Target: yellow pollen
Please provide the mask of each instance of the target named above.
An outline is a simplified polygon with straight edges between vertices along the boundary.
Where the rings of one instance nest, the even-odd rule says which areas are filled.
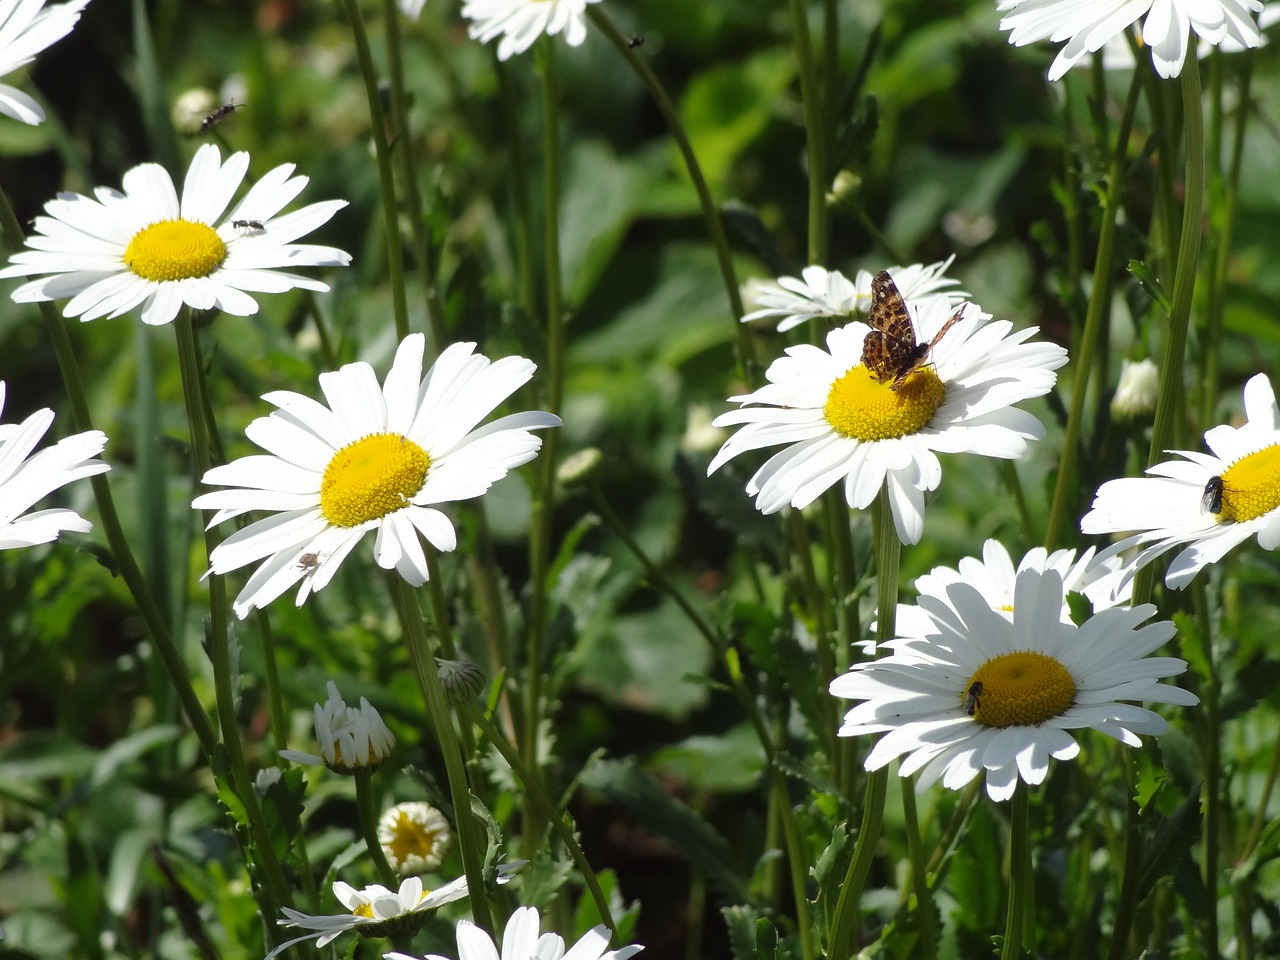
[[[123,257],[125,265],[135,274],[145,279],[160,282],[208,276],[218,269],[226,259],[228,249],[214,229],[205,224],[178,219],[155,222],[135,234],[127,247]]]
[[[1280,507],[1280,446],[1273,445],[1249,455],[1234,463],[1222,473],[1222,508],[1218,516],[1221,521],[1243,522],[1262,516]]]
[[[367,903],[364,903],[355,908],[352,912],[354,916],[357,916],[372,919],[373,917],[371,905]]]
[[[1072,705],[1076,692],[1076,685],[1069,671],[1056,659],[1037,652],[1016,652],[989,659],[966,681],[959,695],[962,702],[966,699],[973,682],[982,683],[974,714],[975,721],[994,727],[1034,726],[1062,713]]]
[[[840,435],[863,441],[891,439],[915,433],[928,423],[945,397],[945,386],[931,367],[921,367],[908,376],[895,390],[891,388],[891,382],[877,383],[864,366],[860,365],[848,371],[832,385],[823,412],[826,420]]]
[[[381,433],[367,436],[350,444],[336,452],[325,469],[321,484],[321,510],[326,519],[335,526],[349,528],[380,518],[403,508],[422,487],[431,464],[430,457],[423,448],[399,434]]]
[[[398,863],[403,863],[412,855],[428,858],[435,848],[440,831],[417,822],[402,811],[397,818],[394,835],[390,843],[386,845],[392,855],[391,859]]]

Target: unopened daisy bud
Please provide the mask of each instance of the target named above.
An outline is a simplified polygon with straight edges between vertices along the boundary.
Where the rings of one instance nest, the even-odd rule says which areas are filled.
[[[195,136],[201,132],[205,119],[219,107],[220,103],[213,91],[202,86],[186,90],[176,98],[171,109],[171,119],[177,132],[186,136]]]
[[[479,667],[467,661],[437,659],[438,676],[446,698],[450,704],[457,705],[465,703],[475,698],[484,687],[485,677]]]
[[[578,451],[568,457],[562,462],[557,471],[557,479],[560,484],[567,488],[579,487],[585,485],[587,480],[596,470],[603,461],[603,454],[597,447],[589,447]]]
[[[282,769],[276,765],[259,770],[255,777],[254,786],[255,791],[261,796],[265,796],[271,786],[279,782],[282,776]]]
[[[435,870],[440,866],[453,839],[448,822],[440,811],[424,802],[407,802],[395,805],[384,812],[378,820],[377,835],[383,853],[391,867],[400,875],[416,874]]]
[[[826,200],[829,205],[839,205],[850,199],[862,188],[862,177],[848,170],[841,170],[836,175],[833,181],[831,190],[826,194]]]
[[[389,757],[395,745],[395,739],[377,711],[362,696],[359,709],[348,707],[341,697],[335,683],[329,680],[327,687],[329,696],[327,702],[314,706],[314,722],[320,756],[289,750],[280,751],[281,756],[294,762],[312,765],[323,765],[338,773],[349,774],[376,769]]]
[[[1134,362],[1123,360],[1117,388],[1111,403],[1112,415],[1118,419],[1150,418],[1154,413],[1159,392],[1159,375],[1157,367],[1150,358]]]
[[[715,451],[723,443],[728,434],[723,428],[714,426],[712,422],[713,416],[709,407],[704,404],[693,404],[688,409],[685,431],[680,440],[680,450],[691,453]]]

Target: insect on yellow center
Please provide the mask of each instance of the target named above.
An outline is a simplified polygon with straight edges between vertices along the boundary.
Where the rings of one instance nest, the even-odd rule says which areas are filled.
[[[404,507],[411,497],[421,490],[432,461],[423,448],[399,434],[381,433],[367,436],[335,452],[322,477],[320,497],[322,514],[334,526],[350,528],[384,517]]]
[[[1219,520],[1241,522],[1251,520],[1264,515],[1280,507],[1280,445],[1272,445],[1238,460],[1222,473],[1221,510],[1218,515]]]
[[[988,726],[1001,727],[1037,725],[1062,713],[1071,706],[1076,694],[1076,685],[1069,671],[1056,659],[1037,652],[1017,652],[999,656],[987,661],[966,681],[958,696],[962,702],[970,699],[970,692],[975,683],[980,683],[980,696],[976,698],[974,719]]]
[[[145,279],[160,282],[208,276],[218,269],[226,259],[228,249],[214,229],[205,224],[179,219],[155,222],[136,233],[126,248],[123,258],[125,264],[135,274]]]
[[[913,434],[928,424],[945,397],[945,386],[931,367],[921,367],[892,389],[890,383],[878,383],[865,366],[859,365],[848,371],[831,386],[823,412],[826,420],[840,435],[863,441],[885,440]]]

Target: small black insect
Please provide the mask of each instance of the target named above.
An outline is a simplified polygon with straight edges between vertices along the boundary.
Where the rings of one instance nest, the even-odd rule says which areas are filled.
[[[202,134],[206,133],[214,126],[237,109],[246,105],[232,102],[220,106],[210,114],[203,119],[198,133]]]
[[[984,684],[980,681],[974,681],[969,688],[966,695],[964,703],[964,709],[967,715],[971,717],[975,716],[975,712],[980,706],[980,701],[979,699],[983,692]]]
[[[252,220],[237,219],[230,222],[233,228],[246,230],[261,231],[265,230],[264,224],[260,221]]]
[[[643,45],[645,41],[644,35],[634,35],[629,40],[627,44],[628,48],[633,49],[637,48]]]
[[[1202,510],[1215,515],[1221,513],[1223,504],[1224,482],[1222,476],[1212,476],[1205,485],[1202,498]]]

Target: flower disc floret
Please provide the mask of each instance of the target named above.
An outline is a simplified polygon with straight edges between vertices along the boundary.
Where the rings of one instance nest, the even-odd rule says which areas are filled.
[[[1221,520],[1239,522],[1250,521],[1270,513],[1280,507],[1280,445],[1274,445],[1247,456],[1228,467],[1221,475],[1223,481]]]
[[[866,367],[858,366],[848,372],[832,385],[823,413],[827,421],[836,432],[846,437],[867,442],[896,438],[915,433],[928,424],[945,397],[945,386],[931,368],[924,367],[914,372],[894,389],[889,382],[877,382]]]
[[[180,218],[153,223],[139,231],[127,245],[124,255],[124,262],[134,274],[151,281],[161,282],[208,276],[221,267],[227,256],[227,247],[215,230],[205,224],[189,222]]]
[[[998,656],[983,664],[971,677],[965,689],[969,690],[974,681],[982,684],[975,715],[980,722],[989,726],[1002,727],[1037,725],[1066,711],[1074,701],[1076,686],[1071,674],[1061,663],[1052,657],[1034,651],[1023,651]]]
[[[323,474],[320,498],[322,513],[329,522],[338,527],[357,527],[401,509],[422,487],[431,463],[430,456],[419,445],[399,434],[380,433],[365,437],[340,449],[331,459]]]

